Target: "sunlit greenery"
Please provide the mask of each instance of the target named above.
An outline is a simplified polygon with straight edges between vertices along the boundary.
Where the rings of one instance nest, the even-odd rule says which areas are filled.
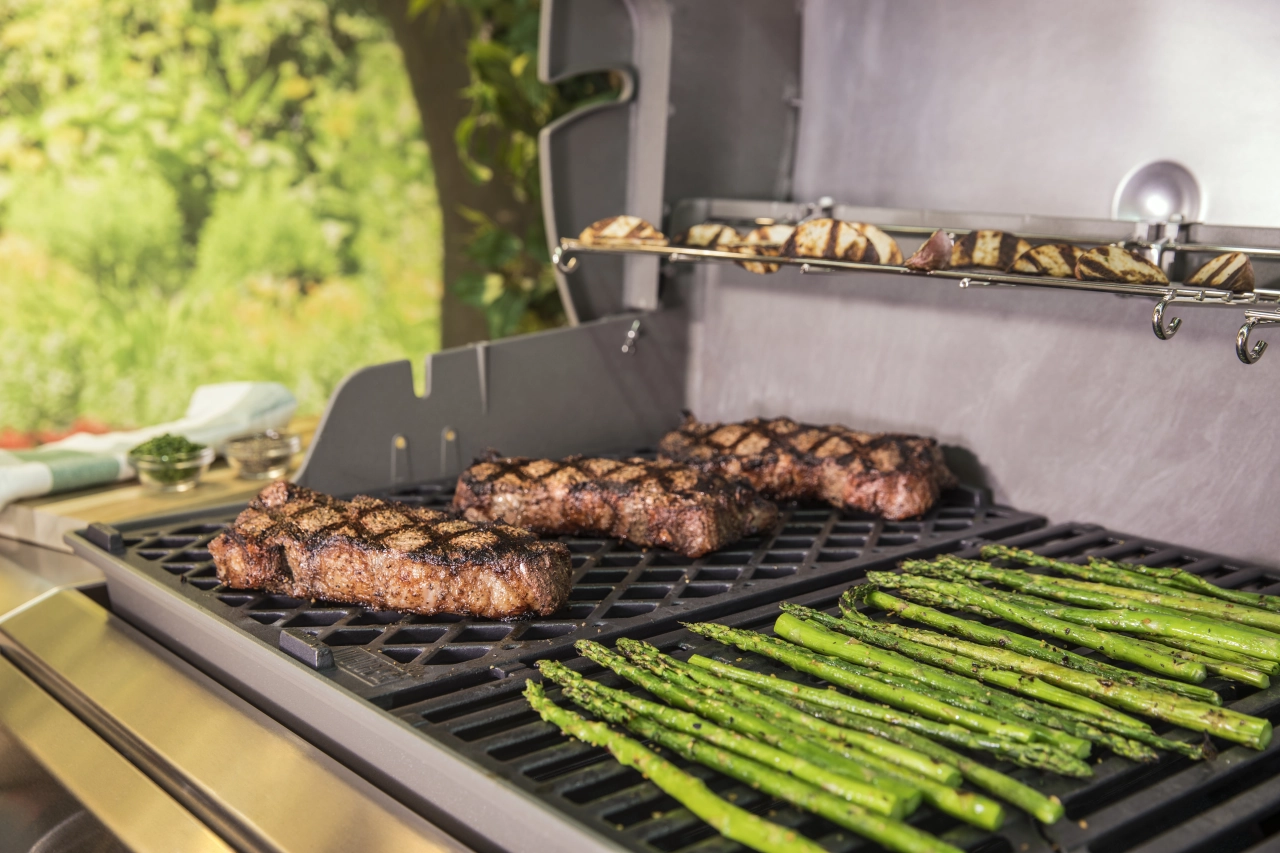
[[[241,378],[281,380],[296,392],[304,411],[317,411],[338,380],[357,366],[408,356],[418,359],[438,345],[440,215],[416,107],[396,47],[381,23],[357,5],[311,0],[0,0],[0,355],[0,426],[25,430],[64,425],[80,414],[123,427],[179,416],[196,384]]]
[[[464,8],[471,16],[473,36],[467,47],[471,81],[466,91],[472,110],[456,129],[456,142],[474,181],[500,181],[510,186],[517,202],[538,207],[541,193],[537,138],[541,128],[573,109],[616,98],[622,86],[610,73],[586,74],[556,85],[543,84],[536,75],[540,0],[412,0],[411,8],[422,15],[435,3],[452,2]],[[464,301],[484,309],[494,338],[559,324],[565,320],[548,254],[542,216],[534,216],[523,233],[509,228],[478,211],[465,212],[475,227],[468,254],[478,269],[452,284]]]

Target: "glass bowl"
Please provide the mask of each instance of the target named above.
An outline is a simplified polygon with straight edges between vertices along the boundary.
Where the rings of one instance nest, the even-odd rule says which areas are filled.
[[[293,457],[301,448],[299,435],[269,431],[232,440],[227,443],[225,453],[240,478],[254,480],[276,479],[287,474]]]
[[[215,451],[208,446],[190,453],[159,456],[130,452],[127,457],[143,485],[156,490],[168,492],[180,492],[190,490],[196,486],[215,458]]]

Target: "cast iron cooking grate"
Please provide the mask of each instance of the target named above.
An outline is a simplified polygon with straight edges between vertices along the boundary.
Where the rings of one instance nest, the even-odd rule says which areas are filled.
[[[778,589],[798,592],[860,577],[866,570],[912,556],[930,555],[956,549],[960,540],[1005,535],[1043,525],[1043,518],[986,503],[979,491],[961,488],[947,492],[938,506],[918,520],[894,522],[846,513],[827,506],[785,506],[775,530],[698,559],[603,538],[561,537],[572,553],[574,582],[567,605],[551,616],[501,622],[450,615],[420,616],[222,587],[207,547],[235,515],[123,528],[123,562],[383,707],[393,707],[511,675],[534,660],[549,656],[572,656],[572,643],[581,637],[651,636],[689,618],[707,619],[773,598]],[[453,483],[394,489],[378,496],[438,508],[451,504]]]
[[[1068,816],[1053,827],[1044,829],[1018,813],[998,834],[984,833],[923,807],[911,821],[969,851],[1090,851],[1094,853],[1231,853],[1280,849],[1280,739],[1261,752],[1217,741],[1222,752],[1214,762],[1194,762],[1172,755],[1153,765],[1140,765],[1104,752],[1090,780],[1070,780],[1006,764],[993,766],[1063,800]],[[514,677],[396,709],[398,717],[629,849],[651,853],[737,851],[745,849],[723,839],[635,772],[615,763],[604,751],[567,739],[529,710],[520,693],[533,669]],[[1280,593],[1280,572],[1139,538],[1116,534],[1093,525],[1061,525],[1001,539],[1004,543],[1079,562],[1089,555],[1184,568],[1229,587]],[[815,838],[829,850],[844,853],[878,848],[727,778],[677,760],[721,793],[747,808]],[[681,628],[648,639],[679,658],[699,653],[765,672],[785,673],[769,660],[709,642]],[[1261,691],[1217,679],[1207,682],[1235,709],[1280,721],[1280,685]],[[716,620],[747,629],[769,630],[784,594],[771,603]],[[847,584],[843,581],[789,599],[831,612]],[[569,666],[612,686],[630,687],[585,659],[572,657]],[[1156,726],[1165,736],[1193,738],[1192,732]],[[963,557],[975,554],[978,541],[956,546]],[[557,687],[548,695],[566,706]]]

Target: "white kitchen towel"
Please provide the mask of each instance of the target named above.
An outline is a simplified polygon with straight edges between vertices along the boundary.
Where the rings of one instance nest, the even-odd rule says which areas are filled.
[[[0,451],[0,508],[17,499],[88,487],[128,479],[136,475],[126,459],[128,451],[148,439],[166,433],[180,435],[192,441],[212,446],[219,451],[230,438],[268,429],[281,429],[287,425],[296,407],[296,398],[282,384],[265,382],[234,382],[200,386],[195,390],[183,418],[173,422],[131,431],[96,435],[80,433],[29,451]]]

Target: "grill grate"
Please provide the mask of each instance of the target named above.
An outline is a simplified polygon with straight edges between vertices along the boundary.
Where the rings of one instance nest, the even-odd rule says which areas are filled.
[[[969,851],[1045,851],[1229,853],[1280,846],[1280,740],[1262,752],[1219,742],[1222,754],[1210,764],[1169,755],[1154,765],[1139,765],[1105,752],[1089,780],[1070,780],[1003,763],[994,766],[1064,801],[1068,818],[1047,829],[1016,813],[999,834],[983,833],[923,807],[911,822]],[[744,849],[719,837],[632,770],[619,766],[602,750],[568,740],[530,711],[520,696],[528,671],[516,677],[403,707],[396,712],[405,721],[624,846],[637,851],[736,851]],[[1000,542],[1069,560],[1096,555],[1160,565],[1178,565],[1230,586],[1280,593],[1280,573],[1157,542],[1116,534],[1092,525],[1063,525],[1005,538]],[[806,833],[834,852],[878,849],[822,821],[695,765],[689,769],[738,804]],[[697,652],[760,671],[783,674],[784,670],[766,659],[729,649],[680,629],[649,638],[651,642],[681,658]],[[1207,682],[1235,709],[1280,721],[1280,685],[1261,691],[1217,679]],[[746,629],[767,630],[778,613],[775,602],[717,620]],[[845,582],[788,598],[832,613]],[[612,686],[630,686],[585,659],[573,658],[570,667]],[[1157,732],[1176,737],[1194,737],[1191,733],[1156,725]],[[961,556],[973,556],[979,543],[967,542]],[[547,693],[564,705],[558,687]]]
[[[512,675],[540,657],[572,657],[572,643],[581,637],[651,636],[689,618],[706,619],[776,597],[777,590],[800,591],[856,579],[869,569],[902,559],[954,550],[961,540],[1004,535],[1041,526],[1041,517],[987,504],[975,490],[957,489],[946,493],[938,507],[917,521],[889,522],[821,506],[785,506],[775,530],[698,559],[603,538],[561,537],[572,553],[574,580],[568,603],[556,614],[508,623],[449,615],[419,616],[226,588],[219,583],[207,546],[234,517],[234,512],[214,519],[123,529],[124,563],[257,637],[263,639],[380,706],[391,708]],[[436,508],[448,507],[452,499],[452,483],[389,490],[383,497]]]

